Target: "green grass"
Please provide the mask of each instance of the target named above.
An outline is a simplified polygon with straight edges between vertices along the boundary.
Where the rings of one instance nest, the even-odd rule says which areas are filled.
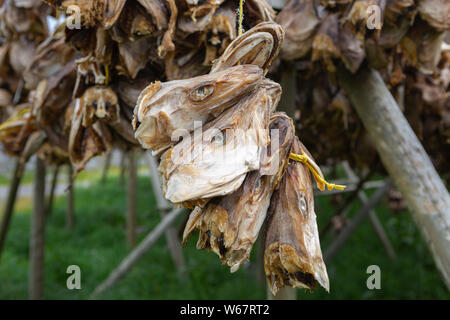
[[[128,252],[125,236],[125,216],[126,200],[125,187],[118,185],[117,177],[111,176],[105,186],[94,183],[89,189],[76,189],[76,229],[70,233],[65,227],[65,197],[58,197],[52,215],[48,220],[46,237],[45,276],[45,299],[86,299],[98,284],[106,278],[111,270],[117,266]],[[331,290],[329,294],[320,288],[314,292],[298,290],[298,299],[449,299],[450,296],[438,274],[426,246],[408,213],[404,212],[395,215],[389,212],[383,204],[376,208],[399,257],[396,262],[392,262],[386,255],[367,220],[363,223],[337,255],[327,266],[330,279]],[[187,277],[178,276],[172,262],[163,237],[150,249],[131,271],[111,289],[97,298],[103,299],[265,299],[265,287],[258,283],[255,276],[243,268],[233,275],[222,265],[215,254],[195,249],[197,235],[193,236],[184,250],[187,266]],[[29,223],[30,219],[29,209],[21,209],[14,216],[3,256],[0,262],[0,299],[27,299]],[[138,239],[143,238],[159,221],[149,179],[143,176],[139,179],[138,208],[138,224],[142,230]],[[66,267],[76,264],[80,266],[82,275],[81,284],[83,289],[70,291],[66,287]],[[367,290],[366,285],[366,267],[372,264],[380,265],[381,271],[381,290]],[[327,197],[319,197],[316,205],[320,228],[334,211]],[[323,249],[332,240],[326,237],[322,242]],[[356,203],[351,209],[353,214],[360,208]]]

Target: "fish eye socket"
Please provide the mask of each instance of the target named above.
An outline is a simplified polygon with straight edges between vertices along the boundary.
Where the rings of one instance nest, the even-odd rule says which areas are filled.
[[[195,102],[199,102],[205,99],[210,96],[213,92],[214,91],[213,86],[209,85],[205,85],[195,88],[193,91],[190,95],[191,100],[192,100]]]
[[[213,136],[211,140],[211,144],[215,145],[216,146],[220,146],[225,144],[226,140],[226,133],[223,131],[221,131],[221,132]]]

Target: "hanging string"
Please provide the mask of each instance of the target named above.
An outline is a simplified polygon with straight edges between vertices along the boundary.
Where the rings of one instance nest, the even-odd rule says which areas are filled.
[[[105,86],[108,86],[109,84],[109,66],[108,64],[104,64],[105,74]]]
[[[246,0],[239,0],[239,15],[238,36],[241,36],[243,33],[243,9],[244,1]]]
[[[289,158],[295,161],[300,162],[307,166],[307,167],[311,172],[314,176],[317,181],[326,185],[328,190],[332,190],[335,189],[339,190],[343,190],[347,187],[346,186],[329,183],[324,179],[323,179],[318,170],[316,167],[317,165],[313,162],[311,160],[306,154],[298,155],[299,154],[290,153]]]

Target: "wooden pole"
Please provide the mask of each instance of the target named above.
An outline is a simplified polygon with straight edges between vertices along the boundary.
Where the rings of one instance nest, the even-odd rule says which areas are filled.
[[[378,218],[374,209],[370,209],[369,212],[369,219],[373,227],[376,234],[386,251],[391,260],[396,260],[397,257],[394,249],[381,223]],[[349,166],[348,162],[344,162],[343,167],[348,177],[352,179],[358,179],[357,175],[353,171]],[[368,202],[368,198],[363,189],[358,192],[358,197],[362,204],[364,205]]]
[[[93,298],[106,290],[111,287],[125,275],[137,262],[151,247],[163,234],[173,223],[178,216],[185,210],[181,208],[177,208],[165,216],[161,221],[130,254],[122,261],[118,267],[111,272],[107,279],[98,286],[96,288],[91,296]]]
[[[157,162],[150,152],[147,152],[147,154],[149,165],[153,191],[156,198],[157,206],[161,218],[164,218],[167,213],[173,209],[171,205],[165,198],[162,191],[160,181]],[[177,235],[176,227],[170,225],[165,232],[168,247],[177,269],[183,273],[185,272],[185,262],[184,257],[179,239]]]
[[[119,185],[120,186],[122,186],[124,182],[125,178],[126,164],[126,154],[125,152],[121,152],[120,165]]]
[[[380,201],[387,191],[391,184],[390,180],[388,180],[383,187],[379,188],[371,198],[367,202],[363,207],[354,217],[349,224],[346,225],[344,229],[340,232],[338,236],[327,249],[323,257],[325,262],[327,263],[331,260],[350,237],[355,230],[369,213],[372,208]]]
[[[60,166],[58,165],[56,165],[53,173],[50,191],[46,207],[46,213],[47,217],[51,215],[53,207],[54,197],[55,190],[56,188],[59,171]]]
[[[101,184],[105,185],[107,178],[108,172],[110,167],[112,156],[112,150],[109,150],[105,156],[105,157],[102,174],[101,179]]]
[[[406,202],[418,227],[430,249],[437,267],[449,289],[450,288],[450,196],[424,149],[380,76],[375,70],[363,68],[354,75],[342,68],[338,72],[338,80],[347,93],[377,150],[386,169],[389,173]]]
[[[137,176],[137,170],[135,154],[135,150],[130,150],[128,153],[128,157],[129,169],[128,171],[129,175],[128,179],[127,198],[127,213],[126,220],[127,240],[128,246],[131,248],[136,245],[136,223],[136,198]]]
[[[31,220],[30,254],[29,275],[29,300],[39,300],[44,298],[44,257],[45,235],[45,172],[46,170],[44,161],[36,157],[36,165],[34,187],[33,210]]]
[[[38,131],[31,134],[26,143],[20,156],[16,161],[14,171],[12,178],[7,201],[1,223],[0,228],[0,257],[3,250],[4,244],[6,237],[10,224],[11,219],[13,212],[15,202],[17,195],[18,188],[20,184],[26,164],[30,158],[40,147],[46,139],[46,134],[42,131]]]
[[[24,169],[24,165],[19,158],[15,161],[15,165],[10,185],[7,201],[4,209],[0,226],[0,258],[3,251],[4,244],[6,240],[7,233],[9,229],[10,224],[12,215],[14,210],[14,206],[17,195],[18,190],[23,174]]]
[[[74,229],[75,220],[74,203],[74,199],[73,172],[73,168],[71,164],[69,164],[68,167],[68,173],[69,187],[67,191],[67,197],[66,218],[66,227],[70,230]]]

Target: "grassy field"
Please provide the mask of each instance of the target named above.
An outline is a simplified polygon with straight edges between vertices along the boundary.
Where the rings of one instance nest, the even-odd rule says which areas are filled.
[[[129,251],[125,239],[125,215],[126,201],[125,186],[119,186],[117,175],[111,175],[106,185],[94,184],[87,189],[76,189],[76,229],[70,233],[65,227],[65,197],[58,197],[52,214],[47,223],[45,267],[45,298],[50,299],[86,299],[98,284],[106,278],[111,270],[116,267]],[[347,243],[327,266],[330,279],[331,291],[328,295],[322,288],[314,292],[298,290],[298,299],[449,299],[450,295],[440,279],[426,246],[408,212],[392,215],[383,204],[376,208],[380,218],[400,258],[394,262],[387,257],[368,221],[363,222]],[[104,299],[265,299],[265,286],[259,283],[255,274],[243,269],[233,275],[222,265],[215,254],[195,249],[196,234],[184,250],[187,266],[187,276],[178,276],[162,237],[128,274],[110,290],[97,298]],[[30,209],[21,205],[14,216],[5,251],[0,262],[0,299],[27,299],[27,292]],[[138,211],[139,237],[143,238],[159,221],[159,216],[154,208],[155,204],[148,177],[139,177]],[[67,290],[66,285],[68,265],[78,265],[82,269],[81,290]],[[368,290],[366,286],[367,267],[374,264],[381,267],[381,290]],[[316,203],[320,228],[334,211],[327,197],[319,197]],[[326,247],[333,239],[327,238],[322,240],[322,249]],[[352,207],[351,214],[355,213],[360,206],[356,204]],[[177,224],[182,223],[183,216]],[[252,253],[252,261],[256,254]]]

